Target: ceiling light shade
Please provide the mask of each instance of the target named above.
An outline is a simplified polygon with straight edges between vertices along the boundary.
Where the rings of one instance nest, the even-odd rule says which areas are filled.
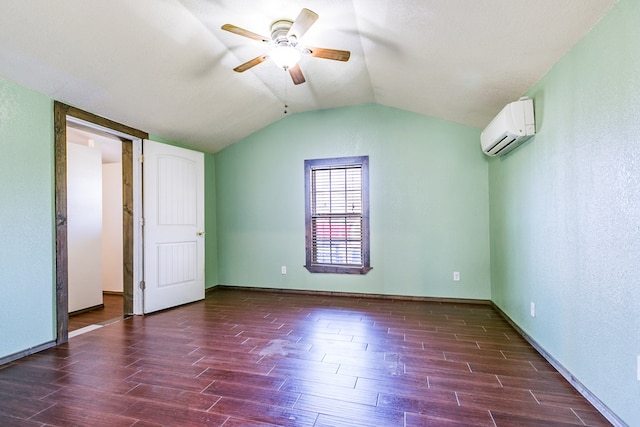
[[[269,54],[272,61],[279,67],[286,70],[296,65],[299,61],[301,57],[300,52],[294,47],[287,45],[275,47]]]

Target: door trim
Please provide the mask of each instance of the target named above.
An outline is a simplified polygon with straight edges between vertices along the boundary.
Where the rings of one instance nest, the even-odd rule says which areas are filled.
[[[134,229],[135,225],[134,212],[133,157],[133,141],[122,135],[127,135],[140,140],[149,139],[149,134],[65,104],[54,100],[54,126],[55,212],[56,254],[55,258],[56,338],[56,345],[68,342],[68,252],[67,233],[66,140],[67,117],[74,118],[114,132],[123,142],[123,247],[124,278],[123,287],[125,314],[133,314],[134,251]]]

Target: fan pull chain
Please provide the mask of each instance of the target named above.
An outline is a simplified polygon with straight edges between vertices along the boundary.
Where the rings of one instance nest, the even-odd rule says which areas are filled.
[[[285,77],[284,80],[284,115],[287,115],[288,111],[287,97],[288,93],[288,86],[287,81],[288,83],[287,76],[288,78],[288,73],[283,73]]]

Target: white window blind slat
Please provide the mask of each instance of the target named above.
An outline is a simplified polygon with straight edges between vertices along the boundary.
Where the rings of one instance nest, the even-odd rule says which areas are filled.
[[[312,262],[316,264],[330,264],[363,266],[362,233],[362,169],[360,165],[352,166],[321,168],[312,168],[311,173],[311,194],[313,202],[311,208],[312,238]]]

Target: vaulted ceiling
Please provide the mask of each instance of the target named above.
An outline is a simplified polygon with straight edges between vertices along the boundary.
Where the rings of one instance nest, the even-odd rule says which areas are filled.
[[[482,129],[506,103],[519,98],[559,60],[615,4],[615,0],[309,0],[305,2],[277,0],[120,0],[98,1],[74,0],[0,0],[0,76],[69,104],[121,123],[213,153],[284,117],[284,104],[288,105],[288,114],[342,106],[372,103],[395,107]],[[227,22],[268,37],[271,23],[280,19],[294,20],[304,6],[320,15],[299,44],[351,51],[348,63],[303,56],[300,63],[307,83],[294,86],[288,74],[268,61],[239,74],[233,68],[269,50],[265,44],[220,29]]]

